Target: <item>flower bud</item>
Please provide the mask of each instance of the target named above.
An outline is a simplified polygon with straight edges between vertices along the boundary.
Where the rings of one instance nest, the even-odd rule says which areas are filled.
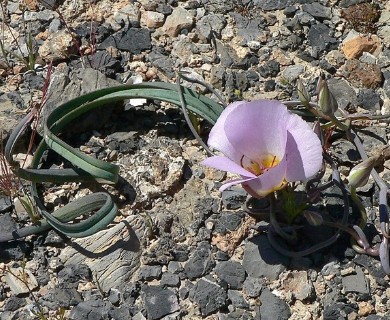
[[[297,83],[297,89],[299,98],[301,102],[304,106],[308,106],[310,102],[310,96],[308,92],[302,82],[300,78],[298,78]]]
[[[365,185],[367,183],[370,176],[372,170],[373,170],[377,157],[370,157],[354,167],[351,170],[348,177],[349,185],[350,187],[355,188],[361,187]]]
[[[334,115],[338,108],[338,104],[336,100],[330,91],[327,84],[325,80],[321,79],[320,80],[318,86],[319,90],[318,97],[318,104],[325,115],[330,116]]]

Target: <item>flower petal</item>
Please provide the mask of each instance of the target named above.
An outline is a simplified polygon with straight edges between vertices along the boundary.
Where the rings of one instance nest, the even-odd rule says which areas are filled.
[[[246,170],[239,165],[228,158],[223,156],[214,156],[206,159],[201,162],[202,165],[204,165],[217,169],[241,175],[242,176],[252,178],[257,176]]]
[[[241,184],[254,179],[257,179],[257,177],[250,177],[252,178],[247,178],[237,179],[231,180],[223,184],[219,189],[220,192],[222,192],[228,188],[234,185]]]
[[[239,163],[243,153],[238,152],[236,148],[235,149],[227,138],[225,131],[225,123],[227,118],[231,112],[231,111],[235,109],[245,102],[239,101],[233,103],[226,107],[219,117],[217,121],[211,130],[209,136],[208,141],[208,145],[213,148],[221,152],[226,156],[235,162]]]
[[[285,177],[287,166],[286,156],[277,166],[271,168],[266,172],[255,179],[251,179],[243,183],[243,186],[246,191],[253,196],[259,198],[264,197],[274,191],[282,188],[286,183]]]
[[[252,160],[259,162],[264,155],[269,155],[276,156],[279,160],[284,157],[287,138],[286,125],[287,118],[289,114],[286,107],[277,101],[267,100],[260,100],[256,101],[241,103],[227,115],[224,127],[225,133],[229,141],[234,148]]]
[[[298,116],[292,113],[288,119],[287,128],[288,133],[287,138],[286,152],[287,156],[287,168],[286,179],[289,181],[294,181],[305,180],[316,174],[320,170],[323,159],[321,142],[317,136],[306,122]]]

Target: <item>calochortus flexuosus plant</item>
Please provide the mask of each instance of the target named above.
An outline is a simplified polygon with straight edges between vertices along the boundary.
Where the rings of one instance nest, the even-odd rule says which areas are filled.
[[[283,188],[289,182],[306,180],[316,174],[322,165],[322,148],[320,140],[305,121],[297,115],[293,114],[281,103],[275,100],[259,100],[250,102],[241,101],[232,103],[223,111],[210,133],[208,141],[209,146],[223,153],[224,155],[218,155],[205,159],[201,164],[240,175],[240,178],[225,183],[220,189],[220,192],[233,185],[241,184],[250,195],[257,198],[264,197],[272,192]]]

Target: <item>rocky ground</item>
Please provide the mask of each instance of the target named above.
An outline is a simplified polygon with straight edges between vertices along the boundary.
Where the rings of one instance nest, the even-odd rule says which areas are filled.
[[[42,309],[48,319],[303,319],[386,319],[390,317],[390,282],[377,259],[356,253],[350,246],[348,237],[342,237],[332,246],[303,258],[289,259],[273,250],[265,235],[250,228],[256,221],[242,210],[247,194],[238,187],[219,193],[218,188],[227,177],[224,173],[199,166],[206,154],[191,135],[179,109],[158,101],[142,101],[142,106],[131,101],[91,115],[70,128],[64,138],[84,152],[119,165],[122,179],[115,187],[104,186],[114,195],[121,212],[110,229],[85,239],[71,240],[53,231],[0,245],[0,261],[3,271],[0,275],[0,319],[39,319],[33,314]],[[329,85],[341,107],[351,112],[368,112],[375,115],[390,113],[390,4],[385,1],[333,0],[314,1],[308,0],[187,0],[91,1],[22,0],[2,2],[0,39],[3,49],[0,54],[0,123],[5,137],[29,109],[42,103],[43,90],[52,61],[52,73],[43,116],[61,102],[99,88],[143,81],[175,81],[177,71],[185,69],[216,88],[228,102],[240,99],[266,99],[297,100],[296,81],[300,76],[314,97],[317,78],[322,71],[329,80]],[[64,185],[45,185],[45,201],[54,208],[97,187],[73,183]],[[387,123],[365,122],[358,129],[367,151],[373,153],[388,142],[389,132]],[[28,224],[29,218],[17,202],[12,208],[6,196],[0,199],[0,232]],[[375,243],[381,241],[374,228],[377,223],[378,190],[372,181],[359,193],[369,212],[368,232]],[[344,175],[360,159],[355,147],[345,140],[336,140],[330,149]],[[322,206],[336,216],[342,209],[341,194],[335,189],[328,189],[322,196]],[[385,180],[389,179],[388,161],[383,158],[381,173]],[[309,242],[328,235],[326,230],[315,230]],[[52,154],[48,161],[60,166],[62,161]],[[18,274],[27,278],[28,288],[20,282]]]

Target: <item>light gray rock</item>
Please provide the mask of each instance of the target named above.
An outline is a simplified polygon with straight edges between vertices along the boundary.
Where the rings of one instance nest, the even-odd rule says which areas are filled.
[[[178,8],[175,8],[170,16],[168,16],[164,24],[163,29],[166,34],[172,37],[176,37],[183,29],[191,30],[194,22],[194,17],[192,13],[181,7],[176,7]]]
[[[72,246],[67,247],[61,252],[60,257],[65,266],[71,264],[85,264],[89,267],[103,291],[108,292],[111,288],[119,286],[130,279],[139,267],[141,254],[141,244],[144,240],[145,227],[143,218],[136,216],[130,216],[110,229],[101,231],[89,237],[74,240]]]
[[[16,268],[9,268],[9,271],[5,275],[5,280],[9,286],[14,295],[19,295],[28,293],[32,290],[36,289],[38,286],[37,280],[31,271],[27,269],[23,269],[20,267]]]
[[[352,292],[364,294],[369,294],[370,292],[368,284],[365,276],[361,268],[357,267],[356,270],[356,274],[346,276],[342,278],[342,282],[345,294],[346,293],[350,293]]]

